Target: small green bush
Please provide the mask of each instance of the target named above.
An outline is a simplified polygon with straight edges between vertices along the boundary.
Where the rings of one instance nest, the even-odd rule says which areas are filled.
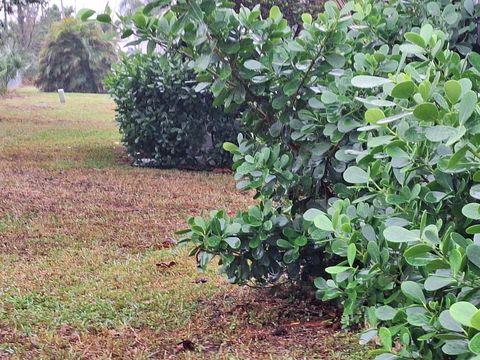
[[[130,155],[141,164],[142,159],[154,160],[149,165],[161,167],[173,167],[203,169],[210,169],[216,167],[226,167],[231,165],[231,156],[222,149],[223,142],[234,138],[239,131],[238,122],[234,115],[226,115],[221,108],[217,108],[212,105],[213,97],[203,86],[195,81],[193,72],[187,69],[185,61],[178,57],[167,57],[156,54],[146,55],[136,54],[123,57],[122,61],[115,65],[105,81],[105,85],[115,102],[117,114],[116,119],[119,124],[123,139]]]

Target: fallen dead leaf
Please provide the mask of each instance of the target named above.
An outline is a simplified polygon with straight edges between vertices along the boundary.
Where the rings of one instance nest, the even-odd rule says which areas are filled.
[[[62,325],[59,330],[59,335],[61,338],[66,340],[70,342],[76,342],[80,340],[80,338],[79,334],[72,326],[68,325]]]
[[[159,244],[158,245],[159,248],[172,248],[176,246],[177,245],[177,241],[175,239],[171,238],[168,238]]]
[[[272,333],[273,336],[283,336],[287,334],[288,332],[286,328],[282,326],[277,327]]]
[[[175,266],[177,263],[174,261],[171,261],[167,262],[161,262],[156,264],[157,268],[169,268]]]
[[[200,277],[202,278],[198,278],[193,281],[193,283],[199,284],[200,283],[207,283],[208,281],[208,279],[206,278]]]
[[[182,340],[181,342],[177,344],[176,350],[177,354],[178,352],[189,351],[194,351],[195,349],[195,345],[191,340],[185,339],[187,340]]]

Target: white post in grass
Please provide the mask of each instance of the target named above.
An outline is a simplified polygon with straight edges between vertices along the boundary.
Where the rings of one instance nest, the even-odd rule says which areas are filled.
[[[58,93],[60,101],[63,104],[67,103],[66,102],[65,94],[63,89],[58,89]]]

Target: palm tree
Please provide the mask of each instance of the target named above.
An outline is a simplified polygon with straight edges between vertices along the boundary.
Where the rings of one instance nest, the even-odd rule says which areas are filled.
[[[110,69],[111,64],[117,60],[117,48],[115,40],[108,39],[101,27],[94,23],[87,23],[71,18],[67,18],[54,25],[48,36],[47,41],[40,54],[39,75],[35,84],[44,91],[55,91],[60,88],[70,91],[95,93],[104,91],[102,80]]]

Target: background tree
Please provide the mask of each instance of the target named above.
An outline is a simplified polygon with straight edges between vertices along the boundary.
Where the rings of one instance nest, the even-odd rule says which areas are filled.
[[[28,16],[27,14],[32,11],[36,14],[38,14],[41,8],[47,5],[47,0],[9,0],[7,1],[3,1],[0,5],[0,10],[4,12],[5,15],[4,22],[6,22],[7,18],[6,14],[10,14],[15,18],[20,30],[20,36],[25,35],[26,29],[26,20]],[[4,28],[7,28],[7,24],[4,24]]]
[[[18,22],[10,22],[10,28],[9,35],[18,53],[21,55],[24,66],[22,72],[24,81],[30,82],[34,80],[38,73],[40,51],[47,37],[51,27],[55,23],[62,19],[60,8],[55,4],[50,7],[46,7],[35,5],[31,5],[25,8],[25,18],[23,34]],[[66,16],[70,16],[73,12],[73,7],[69,6],[64,9]]]
[[[35,84],[44,91],[54,91],[60,88],[73,92],[88,92],[93,93],[104,92],[102,81],[113,63],[117,60],[117,49],[116,42],[97,25],[92,23],[83,23],[73,18],[66,18],[53,26],[48,36],[47,41],[40,54],[39,74]]]
[[[20,56],[16,54],[11,48],[6,45],[0,49],[0,95],[6,92],[9,81],[15,77],[22,64]]]

